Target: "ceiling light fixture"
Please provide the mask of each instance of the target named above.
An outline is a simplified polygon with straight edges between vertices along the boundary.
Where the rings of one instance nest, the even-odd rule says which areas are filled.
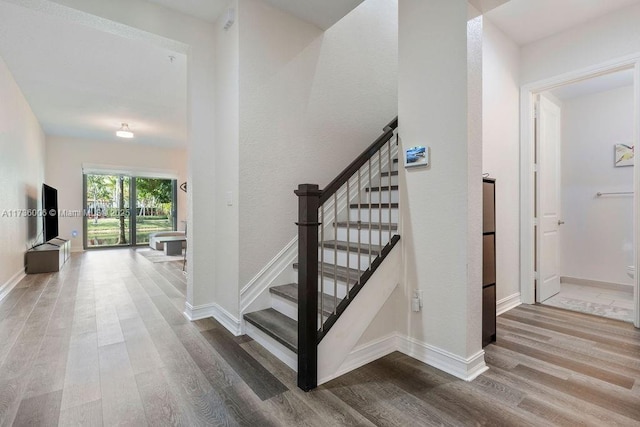
[[[130,130],[127,123],[122,123],[121,127],[116,133],[117,136],[123,138],[132,138],[134,137],[134,133]]]

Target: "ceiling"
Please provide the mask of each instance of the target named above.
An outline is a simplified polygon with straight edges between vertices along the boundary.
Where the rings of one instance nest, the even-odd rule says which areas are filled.
[[[180,12],[201,19],[211,22],[215,22],[222,12],[226,9],[230,2],[230,0],[146,0]]]
[[[550,91],[554,96],[563,101],[584,96],[628,86],[633,86],[634,82],[634,69],[628,69],[622,71],[606,74],[559,87]]]
[[[122,141],[114,135],[122,123],[127,123],[136,136],[126,142],[166,147],[187,147],[187,61],[185,55],[169,46],[153,43],[149,40],[128,38],[113,32],[103,31],[81,20],[72,20],[46,12],[15,0],[0,0],[0,58],[4,60],[46,134],[104,141]],[[364,0],[264,0],[324,29],[331,26]],[[213,23],[226,10],[230,0],[146,0]]]
[[[115,132],[124,121],[137,134],[132,143],[169,147],[185,147],[187,136],[187,62],[184,54],[148,41],[134,40],[40,12],[35,9],[0,0],[0,55],[10,69],[46,134],[110,141],[116,140]],[[640,0],[511,0],[487,13],[488,18],[518,43],[525,44],[551,35],[619,8],[635,4]],[[326,30],[364,0],[264,0]],[[229,0],[147,0],[154,3],[212,22],[226,9]],[[601,81],[583,82],[574,87],[561,88],[556,96],[566,98],[622,84],[628,77],[616,77],[612,75]],[[485,7],[494,7],[505,0],[475,0]]]
[[[279,9],[286,11],[299,18],[315,25],[324,30],[328,29],[357,6],[365,0],[264,0]],[[212,22],[215,22],[220,15],[230,4],[230,0],[146,0],[180,12],[189,15]]]
[[[187,60],[183,54],[146,42],[129,39],[46,14],[36,10],[0,1],[0,55],[6,63],[46,134],[111,141],[116,141],[115,131],[126,121],[135,135],[132,143],[171,147],[185,147],[187,137]]]
[[[511,0],[489,12],[485,15],[509,37],[521,46],[550,36],[618,9],[639,3],[640,0]]]
[[[345,16],[361,3],[365,0],[264,0],[279,9],[286,11],[301,19],[314,24],[323,30],[328,29]]]

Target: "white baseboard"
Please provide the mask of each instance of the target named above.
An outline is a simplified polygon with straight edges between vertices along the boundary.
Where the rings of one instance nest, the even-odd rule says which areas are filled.
[[[0,286],[0,301],[2,301],[15,287],[22,279],[26,276],[24,268],[23,268],[12,276],[6,283]]]
[[[241,324],[238,319],[216,303],[194,306],[187,302],[185,305],[185,310],[183,314],[189,321],[193,321],[211,317],[215,318],[219,322],[235,336],[242,335]]]
[[[522,304],[521,297],[521,293],[517,291],[517,293],[497,301],[496,315],[498,316]]]
[[[296,260],[298,252],[297,244],[298,240],[297,235],[259,272],[250,280],[248,284],[243,287],[240,292],[240,312],[245,313],[251,304],[272,286],[275,280],[287,269],[292,269],[292,265]]]
[[[351,351],[337,372],[324,378],[318,379],[318,386],[367,364],[398,350],[397,337],[395,333],[358,347]]]
[[[412,338],[405,336],[397,336],[398,351],[463,380],[467,381],[471,381],[484,372],[488,370],[484,360],[484,349],[474,355],[466,359],[434,346],[420,342]]]
[[[248,322],[245,322],[244,329],[245,333],[263,347],[297,373],[297,354],[287,348],[265,333]]]

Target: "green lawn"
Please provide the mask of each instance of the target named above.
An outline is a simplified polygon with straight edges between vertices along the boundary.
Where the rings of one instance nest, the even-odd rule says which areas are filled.
[[[90,217],[87,221],[87,239],[89,247],[101,246],[116,245],[119,237],[120,231],[119,218],[99,218],[96,224]],[[169,231],[173,230],[173,222],[165,217],[138,217],[136,220],[136,236],[138,244],[148,243],[148,235],[153,232],[162,231]],[[129,234],[128,219],[125,223],[126,228],[125,233],[128,240]]]

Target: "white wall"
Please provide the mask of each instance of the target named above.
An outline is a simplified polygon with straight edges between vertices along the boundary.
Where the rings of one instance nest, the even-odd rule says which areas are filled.
[[[579,70],[593,65],[640,52],[640,3],[616,11],[558,34],[524,46],[521,53],[521,83],[524,84],[559,75],[570,71]]]
[[[293,192],[299,183],[314,183],[324,187],[382,132],[382,128],[397,115],[397,0],[368,0],[324,33],[314,26],[256,0],[245,0],[240,3],[239,19],[240,31],[240,238],[240,288],[244,285],[297,234],[297,199]]]
[[[242,22],[237,22],[225,31],[223,27],[223,23],[220,19],[215,25],[216,37],[216,58],[215,81],[216,104],[215,127],[216,152],[215,161],[215,195],[216,238],[212,245],[215,249],[215,301],[236,317],[239,312],[239,289],[238,285],[239,265],[239,118],[239,29]],[[229,5],[238,11],[238,1],[234,1]],[[232,205],[228,205],[229,197]]]
[[[467,2],[462,0],[399,0],[399,115],[401,150],[416,145],[430,146],[431,166],[425,169],[402,170],[400,174],[402,215],[401,231],[404,254],[404,277],[405,297],[403,314],[408,312],[410,292],[414,289],[423,289],[425,298],[422,312],[405,314],[406,334],[414,340],[470,364],[476,362],[483,367],[481,343],[481,204],[473,195],[481,197],[481,135],[474,134],[480,125],[477,115],[481,102],[475,89],[468,93],[468,82],[480,82],[477,76],[468,77],[467,38]],[[482,63],[475,63],[471,71],[479,72]],[[482,34],[472,33],[474,41]]]
[[[24,254],[30,245],[42,241],[37,239],[42,230],[42,218],[21,216],[21,212],[9,212],[41,208],[41,189],[44,178],[44,134],[37,120],[4,61],[0,57],[0,123],[0,243],[0,299],[4,296],[7,284],[14,284],[24,271]]]
[[[519,250],[519,190],[519,143],[520,138],[519,131],[520,88],[519,83],[519,47],[486,18],[484,24],[483,60],[483,172],[496,179],[496,263],[497,271],[496,292],[498,301],[520,293]]]
[[[632,285],[634,281],[626,275],[626,266],[633,265],[633,196],[610,196],[596,197],[596,192],[614,192],[633,191],[633,167],[613,167],[614,143],[633,144],[634,86],[630,86],[565,100],[562,105],[562,184],[561,188],[562,218],[566,223],[560,228],[561,254],[560,272],[562,276]]]
[[[82,163],[91,164],[117,166],[128,168],[143,168],[171,172],[177,172],[179,176],[178,183],[186,182],[187,168],[186,149],[170,149],[153,147],[131,143],[121,143],[85,140],[72,138],[49,136],[46,140],[46,183],[58,189],[58,205],[60,210],[83,210],[83,178]],[[59,227],[60,237],[72,240],[72,250],[83,250],[83,217],[59,217]],[[178,189],[178,228],[183,229],[182,221],[186,219],[187,210],[185,193]],[[75,229],[78,233],[77,237],[72,238],[72,233]]]

